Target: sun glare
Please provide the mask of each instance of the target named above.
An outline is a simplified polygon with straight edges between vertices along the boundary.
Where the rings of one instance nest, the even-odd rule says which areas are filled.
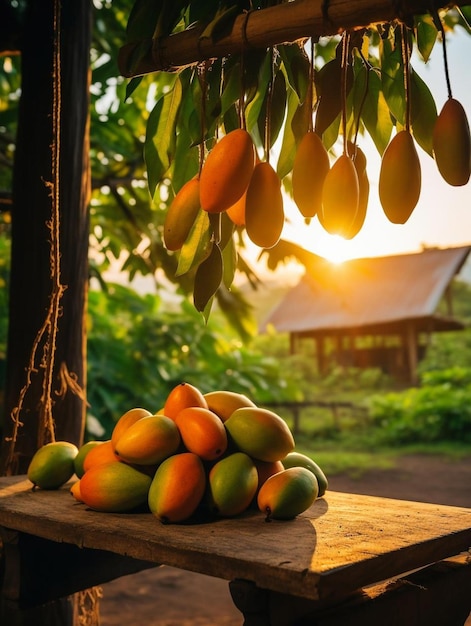
[[[328,241],[326,241],[323,252],[323,255],[326,259],[335,264],[340,264],[352,257],[351,256],[351,250],[348,248],[346,240],[340,236],[336,235],[330,235]]]

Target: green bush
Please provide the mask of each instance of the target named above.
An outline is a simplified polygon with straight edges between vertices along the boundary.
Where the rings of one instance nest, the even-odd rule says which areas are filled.
[[[422,442],[426,443],[452,441],[464,443],[471,442],[471,385],[457,387],[442,378],[440,383],[432,385],[428,384],[419,388],[412,388],[402,392],[385,394],[380,396],[373,396],[369,399],[370,415],[373,425],[377,431],[378,439],[384,443],[403,444]]]
[[[216,389],[228,389],[246,394],[258,403],[280,400],[295,393],[295,383],[289,379],[284,363],[243,346],[238,338],[213,316],[210,324],[206,325],[191,303],[183,301],[177,312],[166,310],[160,298],[154,295],[140,295],[128,287],[121,285],[110,285],[107,292],[91,291],[89,296],[88,363],[87,397],[90,406],[88,425],[90,437],[98,435],[105,437],[109,435],[116,420],[128,409],[139,405],[155,412],[161,408],[169,391],[183,380],[192,383],[204,393]]]

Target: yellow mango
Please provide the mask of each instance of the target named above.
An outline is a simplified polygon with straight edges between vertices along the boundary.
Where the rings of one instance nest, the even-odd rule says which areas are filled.
[[[151,477],[125,463],[117,462],[111,462],[91,467],[80,480],[80,497],[87,506],[97,511],[106,512],[125,512],[130,511],[147,503],[149,489],[152,481]]]
[[[319,136],[314,132],[307,132],[299,143],[293,165],[292,180],[293,198],[301,214],[305,217],[313,217],[321,210],[322,204],[322,191],[326,175],[330,168],[329,156]]]
[[[449,98],[445,103],[438,116],[433,129],[433,152],[440,174],[447,183],[453,186],[461,186],[468,183],[471,172],[471,141],[470,130],[466,113],[460,102],[453,98]]]
[[[245,406],[255,406],[255,403],[244,394],[227,390],[216,390],[204,394],[209,409],[218,415],[224,423],[236,409]]]
[[[42,489],[49,490],[57,489],[67,482],[73,475],[75,470],[74,465],[74,459],[78,453],[78,449],[74,444],[64,441],[56,441],[44,445],[37,450],[30,461],[27,471],[27,476],[34,486]]]
[[[306,510],[313,504],[318,495],[318,484],[315,475],[309,470],[304,467],[293,467],[277,473],[267,479],[258,491],[257,502],[259,510],[266,514],[267,521],[271,519],[292,519]]]
[[[267,409],[256,407],[242,407],[235,410],[224,423],[231,440],[239,450],[258,460],[270,462],[280,460],[294,449],[294,438],[286,422],[275,413]]]
[[[358,176],[352,159],[344,153],[335,162],[325,177],[322,193],[322,214],[320,218],[321,224],[328,233],[347,237],[356,217],[359,201],[359,187]]]
[[[200,185],[199,178],[193,178],[185,183],[176,194],[168,210],[165,218],[163,236],[165,245],[168,250],[175,251],[181,249],[189,234],[201,207],[200,198]]]
[[[357,173],[359,185],[359,197],[357,213],[350,227],[344,234],[344,239],[352,239],[358,234],[363,226],[366,216],[369,198],[370,185],[366,169],[366,157],[361,149],[357,146],[352,147],[353,162]]]
[[[152,415],[152,413],[146,409],[140,407],[136,407],[131,409],[127,411],[119,418],[114,427],[112,432],[111,439],[113,447],[114,448],[122,434],[132,425],[137,421],[143,417]]]
[[[220,516],[229,517],[238,515],[248,508],[256,493],[258,482],[258,474],[253,459],[243,452],[235,452],[217,461],[210,471],[208,477],[208,489],[207,498],[210,511]]]
[[[148,495],[148,504],[151,511],[162,523],[176,523],[185,521],[193,515],[201,502],[205,492],[207,479],[203,463],[197,455],[190,452],[184,452],[170,456],[160,464],[153,478]]]
[[[393,137],[382,156],[379,180],[379,197],[384,212],[389,221],[396,224],[403,224],[407,222],[419,199],[421,188],[421,168],[419,159],[412,135],[406,130],[401,130]]]
[[[203,165],[200,176],[200,200],[201,208],[209,213],[219,213],[225,211],[237,202],[246,191],[250,181],[255,161],[255,151],[253,142],[249,133],[243,129],[237,129],[230,132],[219,140],[209,153]]]
[[[247,190],[245,210],[245,224],[248,237],[255,245],[264,248],[271,248],[279,241],[284,225],[284,208],[279,178],[272,166],[266,162],[260,162],[255,167]]]
[[[180,445],[181,439],[179,431],[174,421],[165,415],[152,415],[141,419],[125,431],[118,441],[115,451],[116,456],[121,460],[135,465],[151,465],[159,463],[176,452]]]

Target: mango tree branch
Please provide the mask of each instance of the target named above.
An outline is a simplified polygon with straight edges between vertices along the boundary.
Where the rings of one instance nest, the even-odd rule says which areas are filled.
[[[406,21],[413,16],[428,13],[433,3],[435,9],[470,5],[470,0],[459,0],[449,3],[438,0],[434,3],[428,0],[336,0],[296,0],[264,9],[238,15],[229,30],[216,40],[201,36],[206,25],[200,24],[181,32],[159,39],[142,40],[126,44],[121,48],[118,61],[121,74],[128,78],[162,70],[170,71],[208,59],[224,57],[239,52],[243,48],[263,48],[311,37],[331,36],[346,30],[365,28],[372,24],[390,22],[396,20]]]

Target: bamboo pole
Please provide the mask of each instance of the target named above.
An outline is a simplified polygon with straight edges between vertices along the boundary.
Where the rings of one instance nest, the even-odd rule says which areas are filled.
[[[352,30],[364,28],[373,24],[389,22],[396,20],[406,21],[415,15],[427,13],[432,5],[437,9],[470,4],[471,0],[458,0],[452,4],[437,0],[393,0],[295,0],[264,9],[242,13],[236,17],[230,29],[216,40],[201,37],[205,25],[197,24],[191,28],[158,40],[150,39],[128,43],[121,48],[118,63],[121,74],[128,78],[162,70],[174,71],[182,67],[209,59],[223,57],[252,48],[265,48],[306,38],[336,35],[346,29]]]

